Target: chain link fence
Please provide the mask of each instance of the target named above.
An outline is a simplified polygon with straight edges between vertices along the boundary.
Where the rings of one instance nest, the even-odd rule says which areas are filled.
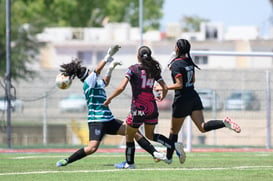
[[[237,69],[233,70],[225,69],[203,69],[201,70],[196,70],[196,80],[195,87],[199,90],[212,90],[217,96],[217,103],[221,106],[216,109],[213,108],[204,110],[205,120],[216,119],[222,119],[227,116],[234,120],[241,126],[242,130],[240,134],[234,133],[227,129],[223,129],[202,134],[193,125],[192,144],[195,145],[228,146],[261,147],[265,147],[268,139],[268,129],[272,121],[268,122],[268,106],[271,102],[267,95],[268,87],[273,87],[272,83],[273,77],[272,69]],[[15,108],[11,116],[12,132],[11,145],[21,147],[25,146],[54,145],[67,145],[88,144],[87,113],[86,109],[72,110],[61,110],[59,102],[69,95],[74,94],[82,95],[82,83],[77,79],[74,80],[70,88],[66,90],[60,90],[55,87],[55,80],[58,70],[40,70],[37,78],[32,81],[28,82],[21,81],[17,83],[13,82],[15,89],[17,99],[22,101],[20,109]],[[124,121],[130,109],[131,90],[129,85],[124,93],[111,102],[110,107],[114,115]],[[244,103],[245,105],[239,108],[232,108],[232,103],[227,102],[228,98],[236,91],[247,91],[251,92],[257,99],[253,102]],[[160,119],[156,131],[168,136],[169,132],[171,113],[171,109],[160,110]],[[119,69],[113,72],[111,84],[106,88],[108,95],[112,93],[119,84],[125,72],[125,69]],[[6,129],[6,115],[3,109],[0,113],[0,144],[5,149],[7,140]],[[122,137],[118,136],[106,136],[102,144],[119,145],[122,141]],[[163,74],[164,79],[168,84],[172,84],[170,72],[167,69]],[[0,96],[5,96],[4,89],[0,89]],[[271,80],[269,83],[267,77],[269,74]],[[272,119],[272,112],[270,109],[270,115]],[[184,138],[187,133],[183,133]],[[168,94],[172,95],[171,90]],[[271,141],[273,136],[270,136]],[[272,88],[270,91],[272,95]],[[272,126],[270,131],[272,133]]]

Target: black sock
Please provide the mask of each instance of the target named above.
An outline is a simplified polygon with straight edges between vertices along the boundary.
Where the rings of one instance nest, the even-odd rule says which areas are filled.
[[[135,147],[135,143],[133,142],[126,142],[126,162],[129,164],[134,164]]]
[[[154,134],[153,141],[160,143],[168,148],[170,148],[174,147],[174,145],[172,141],[167,138],[163,135],[159,134]]]
[[[138,143],[142,148],[153,156],[153,154],[156,150],[157,151],[151,143],[144,137],[141,138],[141,139],[137,141]]]
[[[204,130],[207,132],[212,130],[219,129],[225,127],[225,126],[222,120],[213,120],[206,122],[204,125]]]
[[[71,163],[82,158],[86,156],[86,153],[84,152],[84,148],[82,148],[80,149],[75,152],[67,159],[69,164],[70,163]]]
[[[169,159],[172,159],[173,153],[175,149],[174,147],[170,148],[167,148],[167,155],[165,156]],[[176,143],[178,139],[178,135],[172,134],[169,135],[169,139],[174,145],[175,141]]]

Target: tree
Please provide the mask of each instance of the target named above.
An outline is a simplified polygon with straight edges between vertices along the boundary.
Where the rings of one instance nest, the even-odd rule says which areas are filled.
[[[203,22],[207,22],[210,20],[202,18],[201,18],[197,16],[184,16],[182,20],[182,27],[183,25],[182,30],[185,32],[196,32],[200,31],[200,24]]]
[[[33,78],[35,74],[34,70],[29,69],[28,65],[37,60],[37,56],[39,52],[39,47],[43,46],[35,38],[35,34],[40,31],[35,29],[34,27],[29,24],[20,24],[20,16],[11,16],[11,61],[11,78],[14,80],[24,79],[25,80],[29,80]],[[6,72],[6,34],[5,30],[6,26],[1,26],[0,37],[4,37],[0,39],[0,76],[5,80]],[[0,0],[0,23],[4,25],[6,24],[6,13],[5,0]],[[10,13],[14,12],[12,8]]]
[[[139,0],[60,0],[18,0],[14,1],[11,1],[11,28],[12,47],[11,51],[12,71],[11,69],[12,79],[31,79],[35,73],[26,66],[37,60],[36,56],[38,53],[40,45],[34,38],[36,33],[41,32],[44,27],[59,27],[63,26],[78,27],[101,27],[106,19],[110,22],[127,22],[134,26],[138,26],[138,22]],[[144,28],[148,29],[149,28],[158,29],[160,24],[159,21],[162,16],[162,8],[164,0],[151,0],[147,1],[143,0],[144,4]],[[6,60],[5,43],[5,38],[0,38],[0,77],[4,78],[5,74],[5,64]],[[0,21],[1,25],[5,25],[5,0],[0,0]],[[5,26],[0,26],[0,37],[5,37]]]
[[[138,26],[139,6],[139,0],[74,0],[70,1],[64,0],[23,0],[19,1],[13,1],[13,7],[20,17],[23,17],[23,19],[38,25],[43,26],[61,26],[84,27],[99,27],[103,25],[103,21],[106,17],[111,22],[127,22],[134,26]],[[162,13],[161,9],[163,5],[164,0],[151,0],[147,1],[143,0],[144,6],[144,20],[146,27],[157,28],[158,30],[160,23],[160,18],[162,17]]]

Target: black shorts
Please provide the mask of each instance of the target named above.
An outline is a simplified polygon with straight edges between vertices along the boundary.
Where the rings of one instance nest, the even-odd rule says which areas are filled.
[[[192,94],[189,96],[185,96],[181,97],[179,96],[175,97],[174,102],[172,106],[172,116],[176,118],[180,118],[185,117],[192,114],[193,111],[198,110],[202,110],[203,108],[203,106],[200,98],[197,92],[196,91],[192,91]]]
[[[89,141],[94,140],[101,141],[105,134],[116,135],[119,129],[123,123],[121,120],[117,119],[113,119],[112,121],[104,122],[92,122],[88,123],[89,129]]]

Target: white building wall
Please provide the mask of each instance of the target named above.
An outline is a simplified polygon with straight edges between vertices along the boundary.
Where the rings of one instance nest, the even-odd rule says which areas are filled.
[[[227,40],[254,40],[258,39],[259,35],[259,32],[258,27],[252,26],[230,26],[232,27],[227,27],[227,31],[226,31],[224,39]]]
[[[49,43],[47,47],[42,51],[41,58],[41,65],[46,68],[57,68],[60,64],[71,61],[72,58],[76,58],[79,52],[92,52],[92,58],[90,66],[95,66],[101,57],[97,57],[99,53],[101,54],[107,51],[110,46],[117,43],[121,45],[122,47],[118,54],[115,55],[115,59],[123,61],[123,66],[118,68],[126,68],[132,64],[137,63],[136,53],[139,46],[139,42],[140,36],[138,28],[132,28],[126,23],[119,24],[109,24],[102,28],[46,28],[44,32],[38,36],[39,39]],[[268,48],[271,44],[267,41],[259,41],[255,39],[258,36],[256,27],[240,27],[238,28],[230,29],[226,35],[229,39],[235,39],[239,37],[254,39],[250,44],[249,40],[245,41],[231,40],[225,40],[213,39],[200,41],[200,39],[204,38],[204,33],[200,32],[192,33],[183,33],[180,38],[185,38],[190,40],[192,44],[192,50],[228,51],[252,51],[254,46],[256,51],[263,51],[273,50],[273,46]],[[272,57],[268,58],[262,57],[244,57],[222,56],[208,56],[208,63],[199,66],[205,68],[222,68],[226,69],[233,68],[264,68],[272,66]],[[161,40],[161,33],[158,31],[151,31],[143,34],[144,44],[150,46],[153,51],[153,56],[162,63],[162,66],[165,67],[169,58],[171,52],[173,51],[176,39],[166,40]],[[218,25],[218,30],[223,26]]]

